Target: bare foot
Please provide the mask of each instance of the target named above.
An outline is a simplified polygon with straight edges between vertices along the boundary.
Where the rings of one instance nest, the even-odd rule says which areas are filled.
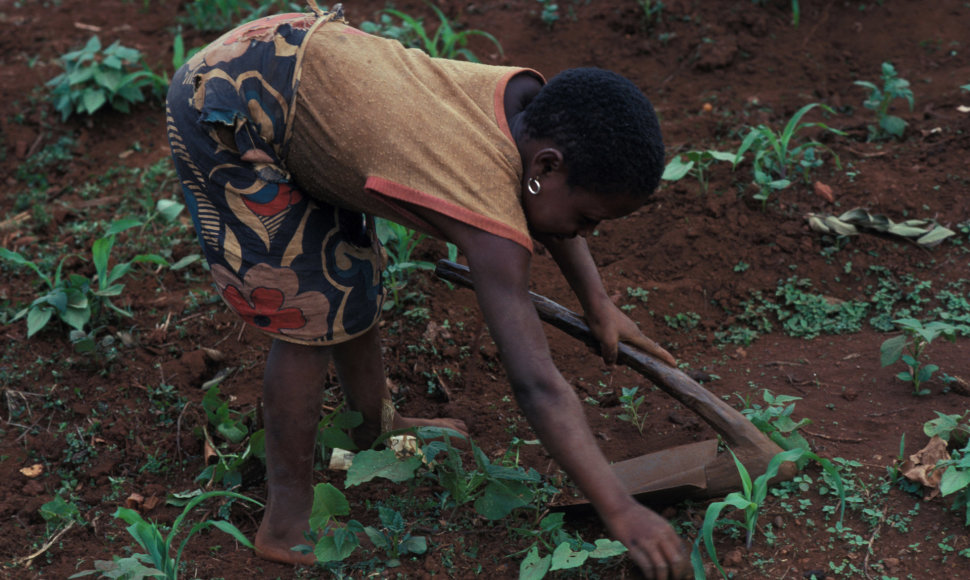
[[[436,427],[450,429],[455,431],[466,437],[468,436],[468,429],[464,421],[458,419],[446,418],[429,419],[404,417],[396,413],[393,421],[391,431],[416,427]],[[375,426],[361,425],[353,430],[353,439],[360,449],[370,448],[373,443],[382,434],[380,429]]]
[[[309,543],[302,534],[306,527],[296,526],[289,528],[288,532],[283,534],[275,534],[270,530],[271,526],[267,523],[268,517],[264,517],[258,530],[254,542],[255,554],[262,559],[285,564],[306,565],[312,565],[316,563],[316,558],[312,552],[304,553],[290,549],[298,545],[306,545]]]
[[[396,414],[393,424],[393,430],[415,427],[436,427],[450,429],[458,432],[467,437],[468,433],[467,426],[463,420],[448,418],[428,419],[403,417],[399,414]]]

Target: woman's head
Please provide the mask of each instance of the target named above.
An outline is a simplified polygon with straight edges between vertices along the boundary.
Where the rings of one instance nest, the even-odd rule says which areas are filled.
[[[525,108],[522,119],[526,137],[537,140],[550,139],[562,153],[563,163],[568,169],[568,185],[599,194],[618,194],[631,195],[643,200],[658,187],[664,164],[664,148],[659,124],[651,103],[633,83],[618,74],[598,68],[578,68],[564,71],[551,79]]]

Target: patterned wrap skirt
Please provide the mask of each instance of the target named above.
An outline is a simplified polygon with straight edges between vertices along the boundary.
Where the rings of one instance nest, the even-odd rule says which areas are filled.
[[[231,31],[194,56],[173,77],[167,100],[167,128],[171,149],[185,199],[217,289],[226,303],[248,324],[273,337],[295,343],[317,345],[334,344],[354,338],[372,328],[379,319],[385,297],[381,279],[383,254],[371,219],[365,215],[318,201],[303,193],[285,168],[288,128],[292,123],[292,104],[299,82],[300,45],[313,26],[340,14],[284,14],[256,20]]]

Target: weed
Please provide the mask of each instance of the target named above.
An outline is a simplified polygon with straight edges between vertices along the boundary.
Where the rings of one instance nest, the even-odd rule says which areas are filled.
[[[65,72],[47,82],[47,86],[52,88],[51,94],[55,108],[61,115],[64,122],[73,114],[84,114],[91,115],[106,105],[116,110],[128,113],[132,104],[144,101],[143,89],[148,88],[160,94],[166,87],[144,64],[142,55],[138,50],[122,46],[118,40],[103,50],[98,36],[93,36],[82,49],[64,54],[60,58]]]
[[[427,551],[427,539],[423,536],[412,536],[407,529],[404,519],[399,511],[379,505],[378,512],[382,528],[367,527],[363,529],[375,547],[385,552],[388,557],[384,564],[389,567],[397,567],[400,563],[400,558],[405,555],[412,554],[420,555]]]
[[[232,28],[240,24],[263,17],[272,11],[287,12],[300,12],[305,8],[303,3],[284,0],[257,0],[255,6],[245,0],[195,0],[184,5],[185,15],[180,17],[181,22],[199,31],[220,31]]]
[[[644,29],[648,29],[661,20],[662,14],[665,7],[662,1],[656,0],[635,0],[641,11],[641,18]]]
[[[743,141],[736,154],[735,164],[739,163],[749,149],[754,153],[753,166],[754,182],[761,190],[753,197],[762,202],[763,208],[772,193],[791,186],[791,175],[798,170],[807,182],[810,169],[820,166],[822,162],[816,155],[816,150],[823,149],[833,155],[837,166],[841,167],[839,157],[828,147],[816,140],[807,141],[796,145],[795,141],[798,134],[806,129],[817,127],[838,135],[846,134],[821,122],[805,123],[801,120],[812,108],[819,107],[832,115],[836,112],[830,107],[820,103],[811,103],[799,109],[779,133],[764,124],[751,129]]]
[[[548,29],[552,29],[556,22],[560,19],[559,12],[559,6],[555,2],[555,0],[537,0],[541,6],[540,18]]]
[[[138,578],[159,576],[171,580],[176,580],[183,550],[192,536],[208,527],[214,527],[228,534],[246,547],[253,548],[251,542],[230,522],[223,520],[206,520],[195,524],[186,535],[173,556],[171,554],[173,542],[184,519],[197,505],[211,498],[221,497],[239,499],[260,505],[256,500],[237,493],[226,491],[210,491],[198,495],[188,502],[183,510],[173,523],[167,537],[163,536],[157,524],[144,520],[138,512],[127,508],[118,508],[114,515],[129,524],[127,531],[147,553],[135,555],[129,558],[120,558],[116,556],[113,561],[95,561],[95,570],[84,571],[69,577],[74,578],[100,573],[102,577],[112,578],[127,577],[126,573]],[[154,568],[145,565],[150,563]]]
[[[439,20],[439,24],[434,34],[430,37],[421,20],[398,10],[390,8],[383,9],[382,13],[390,15],[401,20],[403,27],[409,31],[402,34],[397,40],[407,39],[406,47],[413,48],[420,48],[434,58],[456,59],[460,57],[471,62],[480,62],[476,55],[467,47],[469,40],[476,36],[484,38],[492,43],[498,50],[500,55],[504,53],[498,40],[490,33],[480,30],[467,30],[457,31],[455,26],[437,6],[429,4],[430,8],[434,11]]]
[[[76,143],[75,138],[68,136],[61,136],[55,143],[44,146],[41,150],[27,158],[24,162],[17,167],[15,174],[17,180],[25,183],[30,189],[35,191],[47,189],[49,185],[48,176],[51,172],[56,172],[73,159],[72,150]],[[15,211],[24,211],[34,204],[32,200],[24,198],[18,200],[14,207]]]
[[[71,500],[66,500],[60,495],[56,495],[53,499],[40,507],[39,512],[43,518],[47,525],[48,534],[54,534],[56,530],[61,529],[74,523],[83,523],[84,521],[77,506]]]
[[[740,157],[734,153],[711,150],[693,150],[685,153],[676,155],[665,167],[662,179],[668,181],[678,181],[688,175],[695,177],[701,185],[702,193],[708,193],[708,171],[715,161],[730,162],[735,165],[741,161]]]
[[[952,509],[964,511],[966,526],[970,527],[970,425],[968,421],[970,410],[961,414],[944,414],[937,411],[937,418],[926,422],[924,426],[924,433],[930,437],[938,437],[947,442],[948,447],[954,447],[950,459],[939,460],[933,470],[943,470],[939,486],[941,496],[953,496]]]
[[[618,398],[621,404],[624,412],[617,416],[620,419],[629,422],[637,427],[638,431],[642,436],[647,418],[647,414],[645,410],[641,410],[644,400],[644,395],[637,396],[638,387],[634,387],[630,388],[622,387],[622,395]]]
[[[700,315],[694,312],[687,312],[683,313],[678,313],[672,316],[668,315],[664,316],[665,321],[668,326],[674,330],[687,331],[694,329],[699,325],[701,319]]]
[[[912,384],[915,395],[925,395],[930,393],[923,386],[939,368],[937,364],[930,364],[923,360],[926,349],[932,341],[941,336],[954,343],[956,336],[956,327],[945,322],[936,321],[925,324],[911,317],[893,321],[904,333],[884,341],[881,346],[881,365],[885,367],[897,363],[901,358],[908,369],[896,375],[899,379]]]
[[[538,546],[533,546],[529,551],[525,559],[520,563],[519,578],[523,580],[541,580],[550,571],[571,569],[580,567],[590,559],[603,559],[623,555],[627,550],[619,541],[600,538],[592,545],[584,543],[577,547],[572,546],[569,542],[564,542],[557,545],[551,554],[540,556]]]
[[[415,249],[426,239],[425,235],[388,220],[376,219],[377,236],[384,248],[388,258],[388,263],[384,270],[384,278],[385,282],[391,290],[391,296],[383,306],[384,310],[389,310],[403,306],[402,297],[400,291],[405,287],[411,274],[418,270],[434,270],[435,264],[429,261],[415,260],[412,256]],[[453,261],[457,258],[457,247],[452,244],[448,244],[449,259]]]
[[[733,452],[729,449],[741,477],[742,490],[728,494],[723,501],[713,503],[708,506],[699,536],[695,542],[691,557],[696,578],[706,578],[700,552],[700,540],[704,542],[708,555],[724,577],[729,578],[718,561],[713,541],[713,530],[719,522],[718,518],[725,508],[731,507],[744,511],[744,522],[733,521],[721,522],[741,526],[746,532],[746,545],[750,549],[753,539],[753,535],[762,506],[767,494],[769,480],[776,476],[782,463],[798,461],[805,452],[801,447],[781,452],[774,456],[769,463],[765,472],[753,481],[745,467]]]
[[[911,112],[914,106],[914,97],[908,80],[899,77],[893,65],[888,62],[883,62],[881,68],[881,78],[883,85],[881,89],[875,84],[867,81],[855,81],[855,84],[869,89],[870,93],[864,104],[865,108],[875,111],[877,123],[869,126],[869,141],[878,141],[891,137],[902,138],[907,124],[904,120],[888,113],[892,101],[902,98],[908,102]]]
[[[812,423],[811,419],[803,418],[796,422],[791,418],[795,405],[802,398],[783,394],[775,395],[767,389],[763,389],[764,406],[746,401],[741,413],[771,439],[784,449],[801,448],[809,450],[808,443],[797,430]]]
[[[118,263],[109,268],[110,255],[117,234],[127,229],[142,224],[137,220],[131,218],[117,221],[109,227],[105,236],[96,240],[92,246],[92,259],[96,272],[91,278],[76,274],[62,275],[63,264],[70,256],[62,258],[53,272],[46,272],[37,264],[18,253],[0,247],[0,257],[20,266],[25,266],[32,270],[46,287],[46,293],[38,297],[26,308],[17,313],[10,322],[26,317],[29,338],[45,327],[56,312],[61,321],[79,332],[94,318],[96,322],[100,314],[107,309],[127,317],[132,314],[112,304],[111,298],[121,295],[125,284],[120,280],[131,272],[136,263],[145,262],[168,266],[168,261],[155,254],[138,254],[131,261]]]

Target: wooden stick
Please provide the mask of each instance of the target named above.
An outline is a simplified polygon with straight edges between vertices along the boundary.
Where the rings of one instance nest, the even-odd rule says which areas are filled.
[[[763,473],[772,457],[783,450],[743,415],[693,380],[681,370],[672,367],[629,345],[620,343],[618,347],[618,361],[643,375],[672,397],[704,419],[716,432],[722,436],[751,473]],[[599,346],[584,319],[574,312],[543,296],[530,292],[530,296],[541,320],[593,347]],[[738,475],[732,459],[728,458],[708,467],[709,491],[716,495],[734,488]],[[442,259],[437,265],[436,274],[441,278],[468,288],[474,287],[467,267]],[[782,466],[775,481],[790,479],[798,472],[794,464],[787,463]]]

